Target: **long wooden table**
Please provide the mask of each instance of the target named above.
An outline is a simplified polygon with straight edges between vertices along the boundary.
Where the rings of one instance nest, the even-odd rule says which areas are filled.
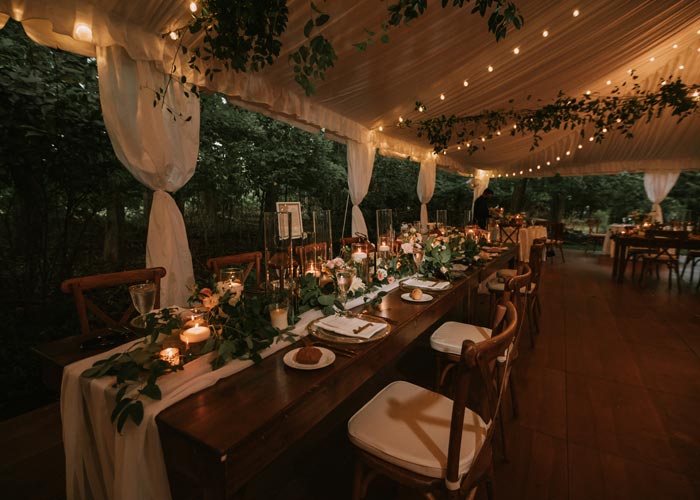
[[[215,499],[234,498],[242,487],[287,450],[306,438],[310,438],[319,424],[383,369],[399,358],[418,338],[446,318],[464,320],[469,316],[478,283],[496,270],[513,264],[517,250],[515,246],[483,268],[471,271],[454,282],[450,290],[434,294],[435,300],[423,304],[407,303],[400,298],[401,290],[397,288],[384,298],[384,308],[380,314],[391,323],[391,333],[383,339],[356,347],[354,357],[337,356],[332,366],[314,371],[299,371],[286,367],[282,360],[285,353],[299,345],[294,345],[265,359],[259,364],[220,381],[215,385],[183,400],[160,413],[157,421],[172,494],[174,498],[192,498]]]
[[[673,248],[681,250],[700,250],[700,239],[690,238],[686,239],[666,238],[650,238],[635,235],[627,236],[618,235],[613,238],[616,244],[613,263],[612,276],[619,283],[623,282],[626,269],[628,251],[630,247],[642,247],[651,249],[658,248]]]

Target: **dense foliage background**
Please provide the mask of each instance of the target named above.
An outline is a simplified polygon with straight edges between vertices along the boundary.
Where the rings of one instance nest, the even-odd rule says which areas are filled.
[[[59,292],[59,283],[68,277],[143,267],[150,193],[117,162],[102,120],[94,60],[38,46],[25,37],[20,25],[11,21],[0,33],[0,265],[2,317],[6,319],[0,352],[0,419],[33,407],[54,396],[44,393],[39,378],[38,361],[31,348],[39,343],[77,333],[78,329],[72,300]],[[203,274],[206,258],[257,249],[261,247],[260,215],[281,200],[301,201],[306,213],[318,207],[333,210],[335,239],[340,239],[348,196],[345,146],[228,104],[220,95],[203,95],[200,152],[196,175],[175,197],[183,212],[197,274]],[[624,174],[613,176],[500,180],[490,183],[496,194],[494,204],[544,218],[564,218],[573,226],[594,216],[604,223],[617,220],[634,209],[649,210],[640,175]],[[416,193],[418,165],[410,161],[377,157],[369,193],[362,205],[372,235],[376,208],[393,208],[396,222],[418,220],[420,208]],[[452,224],[461,224],[472,198],[464,177],[439,171],[429,213],[448,208]],[[690,209],[696,219],[700,213],[700,174],[685,172],[663,205],[668,216]],[[126,297],[106,297],[118,307]],[[348,218],[345,236],[350,235]]]

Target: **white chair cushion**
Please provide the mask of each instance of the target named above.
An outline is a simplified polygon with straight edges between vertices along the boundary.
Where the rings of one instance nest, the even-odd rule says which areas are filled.
[[[515,269],[501,269],[496,272],[497,275],[510,277],[517,275],[517,270]]]
[[[470,340],[475,343],[491,338],[492,329],[488,328],[459,322],[448,321],[442,325],[431,335],[430,342],[432,348],[437,351],[457,355],[461,354],[462,345],[465,340]],[[507,349],[502,356],[498,356],[497,360],[500,364],[506,361]]]
[[[497,278],[492,279],[487,282],[487,287],[490,291],[499,292],[503,292],[505,289],[505,282],[499,282]],[[525,286],[521,287],[520,292],[524,294],[529,293],[535,290],[536,284],[531,282],[529,289]]]
[[[489,328],[458,322],[448,321],[442,325],[431,335],[430,340],[431,347],[436,351],[459,355],[461,354],[462,345],[465,340],[470,340],[477,344],[491,337],[491,329]]]
[[[349,439],[355,446],[381,459],[407,470],[432,478],[444,478],[446,473],[448,445],[453,402],[446,397],[407,382],[399,381],[387,386],[353,416],[348,423]],[[478,415],[467,408],[465,414],[460,453],[459,473],[461,478],[469,470],[474,458],[484,441],[488,427]]]

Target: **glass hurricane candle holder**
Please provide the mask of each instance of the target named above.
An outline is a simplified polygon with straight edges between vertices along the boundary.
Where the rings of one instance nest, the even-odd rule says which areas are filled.
[[[393,215],[391,209],[381,209],[376,211],[377,229],[377,242],[376,246],[377,256],[377,261],[389,261],[393,253],[393,246],[395,239],[395,234],[393,226]]]
[[[352,250],[351,257],[353,265],[356,270],[356,276],[363,281],[366,286],[369,282],[369,244],[365,242],[352,243]]]
[[[291,212],[264,212],[265,271],[266,291],[289,289],[292,284],[295,261],[293,251],[292,226]]]
[[[321,262],[325,262],[333,257],[332,240],[332,227],[331,210],[315,210],[312,214],[312,222],[317,254],[317,259]]]
[[[447,226],[447,210],[437,210],[436,213],[436,227],[439,228],[446,226]]]

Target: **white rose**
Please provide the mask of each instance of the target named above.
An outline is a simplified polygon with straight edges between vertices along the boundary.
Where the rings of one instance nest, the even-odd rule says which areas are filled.
[[[210,309],[217,306],[219,304],[219,300],[220,298],[219,294],[212,294],[212,295],[208,297],[204,297],[202,300],[202,305],[205,307]]]
[[[377,278],[379,281],[383,281],[387,276],[387,271],[383,269],[378,269],[377,272]]]
[[[411,243],[403,243],[401,246],[402,251],[406,254],[412,254],[413,252],[413,244]]]
[[[349,292],[355,293],[356,292],[365,288],[365,284],[364,283],[361,279],[357,277],[353,277],[353,279],[350,287],[349,288]]]
[[[446,274],[448,271],[448,270],[445,266],[441,266],[443,267],[440,267],[440,271],[442,274]]]

